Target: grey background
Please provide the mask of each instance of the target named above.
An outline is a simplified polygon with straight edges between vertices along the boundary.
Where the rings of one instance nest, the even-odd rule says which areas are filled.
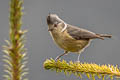
[[[26,35],[27,40],[26,47],[28,50],[29,61],[28,65],[30,74],[28,76],[30,80],[74,80],[74,79],[78,80],[80,79],[72,75],[73,76],[66,76],[62,73],[55,74],[57,72],[44,70],[43,65],[42,65],[46,58],[54,58],[58,55],[64,52],[62,51],[64,50],[59,49],[54,43],[48,31],[47,32],[48,27],[46,23],[46,17],[48,14],[50,12],[58,14],[62,19],[68,23],[73,25],[80,26],[83,28],[90,30],[97,33],[105,33],[112,34],[113,38],[112,39],[98,40],[93,40],[92,44],[81,54],[80,61],[83,62],[93,62],[99,64],[116,64],[120,65],[120,4],[120,0],[24,0],[24,10],[25,14],[23,17],[23,28],[28,30],[29,31]],[[9,23],[8,25],[9,20],[8,18],[9,12],[8,7],[9,9],[9,5],[8,5],[10,0],[0,0],[0,80],[2,80],[3,68],[2,56],[3,54],[1,50],[2,50],[2,45],[5,45],[4,39],[9,39],[8,35],[9,31]],[[68,55],[61,58],[67,60],[67,61],[71,60],[76,61],[78,55],[76,54],[72,54],[72,53]]]

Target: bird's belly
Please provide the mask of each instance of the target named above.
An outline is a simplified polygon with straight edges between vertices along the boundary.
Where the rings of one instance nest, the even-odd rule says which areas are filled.
[[[72,40],[68,40],[70,41],[64,41],[60,46],[64,49],[71,52],[79,52],[85,48],[89,43],[89,41],[85,40],[74,40],[76,41]]]
[[[55,41],[58,46],[63,49],[67,51],[74,52],[80,52],[82,50],[89,44],[90,40],[77,40],[67,37],[65,37],[61,38],[63,37],[60,38],[56,39],[58,38],[54,38]]]

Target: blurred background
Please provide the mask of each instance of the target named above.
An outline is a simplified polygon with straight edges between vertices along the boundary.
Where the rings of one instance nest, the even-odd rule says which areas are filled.
[[[26,35],[27,42],[26,43],[26,47],[28,50],[29,63],[28,64],[30,74],[28,75],[29,79],[30,80],[79,80],[79,78],[75,78],[77,77],[73,75],[71,76],[66,76],[62,73],[55,74],[57,72],[44,70],[43,66],[43,62],[48,58],[54,58],[59,55],[63,53],[63,50],[59,48],[54,43],[48,31],[48,27],[46,23],[46,18],[49,12],[57,14],[57,15],[67,23],[81,27],[97,33],[103,33],[112,34],[114,38],[110,39],[100,40],[99,39],[93,40],[90,46],[81,54],[80,59],[81,62],[91,62],[99,64],[116,64],[120,65],[120,4],[120,0],[24,0],[24,10],[23,10],[25,14],[23,17],[23,22],[22,29],[26,29],[29,31]],[[10,0],[0,0],[0,80],[3,80],[2,75],[4,74],[3,69],[2,55],[3,55],[2,49],[2,45],[5,45],[5,39],[9,39],[9,18],[8,20],[9,14],[9,4]],[[73,60],[71,61],[76,61],[77,59],[78,54],[76,54],[71,53],[66,56],[63,56],[62,59],[64,59],[68,61]],[[82,80],[86,80],[84,77],[86,76],[84,76]]]

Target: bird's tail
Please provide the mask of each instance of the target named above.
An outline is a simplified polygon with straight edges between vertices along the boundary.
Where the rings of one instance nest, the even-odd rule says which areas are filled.
[[[111,38],[112,36],[113,35],[103,34],[95,34],[98,35],[100,39],[104,40],[104,36],[106,38]]]

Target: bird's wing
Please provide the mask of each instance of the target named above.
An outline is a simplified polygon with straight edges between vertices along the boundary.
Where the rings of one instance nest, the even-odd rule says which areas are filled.
[[[68,25],[67,30],[68,34],[72,36],[73,38],[77,40],[86,39],[91,39],[98,38],[103,39],[103,38],[96,34],[90,31],[80,28],[79,28],[75,26]]]

